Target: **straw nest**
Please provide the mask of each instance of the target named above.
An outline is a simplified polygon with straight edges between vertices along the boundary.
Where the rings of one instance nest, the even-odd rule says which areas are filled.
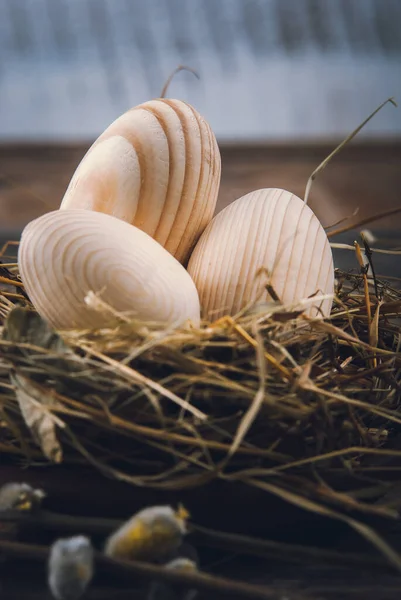
[[[0,451],[25,462],[49,461],[76,464],[89,463],[106,474],[135,485],[174,490],[193,488],[216,478],[238,481],[267,491],[310,510],[335,511],[341,507],[385,514],[391,509],[371,505],[343,491],[367,485],[366,481],[384,485],[401,468],[400,429],[401,372],[400,337],[401,291],[358,268],[352,273],[336,271],[336,297],[330,319],[309,319],[302,314],[302,309],[283,306],[277,301],[233,319],[228,317],[212,323],[203,323],[199,329],[158,331],[154,326],[125,319],[123,315],[114,315],[114,325],[99,331],[52,332],[29,303],[15,267],[2,267],[0,309],[3,327],[0,344],[0,384],[2,389]],[[91,293],[87,299],[94,310],[111,310]]]

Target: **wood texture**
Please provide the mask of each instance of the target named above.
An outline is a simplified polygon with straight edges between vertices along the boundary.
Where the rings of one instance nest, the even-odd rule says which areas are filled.
[[[310,205],[324,226],[350,215],[359,207],[358,219],[401,206],[401,141],[377,144],[351,144],[335,157],[314,183],[310,199]],[[16,236],[29,221],[46,212],[58,208],[72,176],[89,145],[62,145],[2,144],[0,149],[0,230],[2,237]],[[246,193],[264,187],[281,187],[303,198],[307,179],[315,168],[331,151],[336,144],[324,145],[282,145],[257,147],[221,146],[222,177],[216,212]],[[381,221],[371,227],[396,231],[401,229],[401,214]]]
[[[61,204],[61,209],[84,208],[112,215],[140,228],[157,241],[182,263],[186,263],[197,240],[213,216],[215,210],[221,175],[221,159],[215,136],[205,119],[192,106],[180,101],[163,99],[148,102],[129,110],[113,122],[92,145],[75,172]]]
[[[145,232],[112,216],[98,212],[80,209],[49,212],[30,223],[24,230],[19,249],[18,260],[22,279],[28,294],[39,314],[55,328],[64,329],[83,327],[100,326],[110,320],[110,314],[95,310],[85,304],[85,298],[89,291],[100,294],[101,299],[117,311],[129,313],[137,318],[165,324],[184,324],[188,319],[198,324],[200,312],[198,295],[194,284],[184,267],[166,250]]]
[[[247,306],[273,300],[266,290],[266,283],[270,284],[278,298],[286,305],[296,309],[296,303],[312,296],[334,295],[334,271],[332,253],[326,233],[311,209],[299,197],[279,189],[271,188],[252,192],[235,201],[218,214],[207,227],[195,248],[188,265],[188,270],[198,289],[202,310],[207,318],[220,318],[226,314],[235,315]],[[308,304],[306,314],[312,317],[330,314],[332,298]]]

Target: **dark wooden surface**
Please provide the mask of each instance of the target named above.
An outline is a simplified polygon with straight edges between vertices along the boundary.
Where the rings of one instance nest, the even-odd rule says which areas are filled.
[[[325,226],[351,214],[355,208],[360,207],[359,217],[401,206],[401,140],[378,144],[351,144],[336,156],[316,180],[312,190],[310,205]],[[32,219],[49,210],[57,209],[71,177],[89,145],[21,145],[0,145],[0,209],[0,235],[16,234]],[[222,146],[221,150],[222,158],[222,180],[217,211],[245,193],[264,187],[282,187],[302,197],[308,177],[319,163],[329,154],[336,144],[332,143],[324,145],[289,144],[255,147]],[[401,214],[378,222],[374,227],[396,231],[401,229]]]
[[[21,470],[17,467],[5,467],[4,462],[0,468],[0,485],[11,479],[24,479],[48,490],[47,508],[89,515],[127,516],[145,504],[184,500],[191,511],[195,522],[221,529],[229,529],[234,519],[237,524],[235,531],[312,544],[331,545],[352,549],[346,528],[328,520],[316,526],[312,515],[292,508],[265,495],[255,494],[250,511],[248,493],[236,485],[230,489],[220,483],[181,495],[151,492],[108,480],[98,473],[84,469],[80,473],[64,467]],[[324,225],[328,225],[360,208],[359,218],[401,206],[401,142],[372,145],[351,145],[335,158],[318,179],[312,191],[311,205]],[[0,183],[0,236],[3,240],[18,235],[27,222],[49,210],[57,209],[72,173],[88,146],[48,146],[8,145],[0,147],[0,174],[4,177]],[[264,187],[282,187],[302,196],[309,174],[334,147],[335,143],[325,146],[289,145],[262,147],[222,147],[222,183],[217,211],[248,191]],[[291,587],[309,589],[321,583],[326,592],[309,594],[311,598],[373,598],[399,598],[400,578],[385,577],[379,581],[369,581],[368,586],[361,586],[367,573],[354,573],[362,592],[346,594],[334,591],[337,586],[346,585],[341,574],[335,577],[330,573],[325,581],[313,568],[292,566],[279,569],[270,562],[253,566],[243,561],[235,567],[230,559],[226,565],[214,567],[215,571],[254,582],[283,581]],[[2,569],[3,588],[0,592],[2,598],[35,599],[48,597],[43,588],[44,570],[42,565],[35,574],[24,570],[24,578],[19,577],[20,566],[16,564],[14,572],[7,563],[7,569]],[[401,214],[381,221],[371,226],[396,238],[401,228]],[[208,569],[217,558],[207,553],[202,564]],[[359,540],[357,546],[366,552],[368,546]],[[393,264],[400,262],[393,257]]]

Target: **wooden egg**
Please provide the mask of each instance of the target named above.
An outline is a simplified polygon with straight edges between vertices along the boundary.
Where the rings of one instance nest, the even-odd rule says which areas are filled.
[[[127,313],[138,319],[160,323],[182,325],[189,320],[195,324],[199,323],[200,313],[198,293],[192,279],[182,265],[158,243],[143,231],[110,215],[79,209],[50,212],[29,223],[23,231],[19,248],[18,259],[21,278],[29,297],[40,315],[57,329],[83,328],[100,326],[105,323],[105,316],[87,306],[84,300],[89,291],[99,294],[101,299],[117,311]]]
[[[149,234],[181,262],[186,262],[197,240],[214,215],[220,182],[221,166],[220,152],[214,135],[209,125],[193,107],[183,101],[161,99],[147,102],[130,110],[114,121],[94,143],[83,158],[71,180],[61,204],[60,209],[81,208],[107,213],[132,224]]]
[[[334,294],[334,273],[332,253],[326,233],[314,213],[301,199],[287,191],[279,189],[262,189],[250,193],[237,200],[223,210],[211,221],[198,242],[188,264],[188,270],[198,289],[202,310],[207,318],[216,319],[226,314],[234,315],[250,303],[265,302],[272,299],[264,288],[268,280],[281,301],[286,304],[304,299],[312,295]],[[305,313],[311,316],[329,315],[333,299],[326,299],[306,308]],[[261,270],[266,269],[268,274],[262,275]]]

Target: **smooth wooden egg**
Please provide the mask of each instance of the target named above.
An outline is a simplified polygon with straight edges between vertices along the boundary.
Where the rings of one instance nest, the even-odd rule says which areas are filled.
[[[179,100],[160,99],[147,102],[130,110],[114,121],[94,143],[83,158],[72,178],[61,204],[60,209],[81,208],[107,213],[132,224],[149,234],[181,262],[186,262],[197,240],[214,215],[220,182],[221,168],[220,152],[214,134],[206,121],[191,105]]]
[[[326,233],[314,213],[301,199],[287,191],[279,189],[262,189],[250,193],[237,200],[223,210],[211,221],[198,242],[188,264],[188,270],[198,289],[202,310],[209,319],[219,318],[225,314],[234,315],[250,303],[272,300],[264,287],[268,280],[283,304],[301,300],[315,294],[334,294],[334,273],[332,253]],[[304,313],[313,316],[330,314],[332,299],[317,302],[320,312],[315,305]],[[269,276],[260,274],[261,268],[267,269]]]
[[[100,326],[105,323],[105,316],[86,306],[84,300],[89,291],[99,294],[101,299],[117,311],[127,313],[138,319],[151,322],[182,325],[188,320],[198,325],[200,316],[198,293],[192,279],[182,265],[158,243],[143,231],[110,215],[79,209],[72,209],[47,213],[27,225],[23,232],[19,247],[18,260],[21,278],[27,292],[38,313],[56,329],[84,328]]]

